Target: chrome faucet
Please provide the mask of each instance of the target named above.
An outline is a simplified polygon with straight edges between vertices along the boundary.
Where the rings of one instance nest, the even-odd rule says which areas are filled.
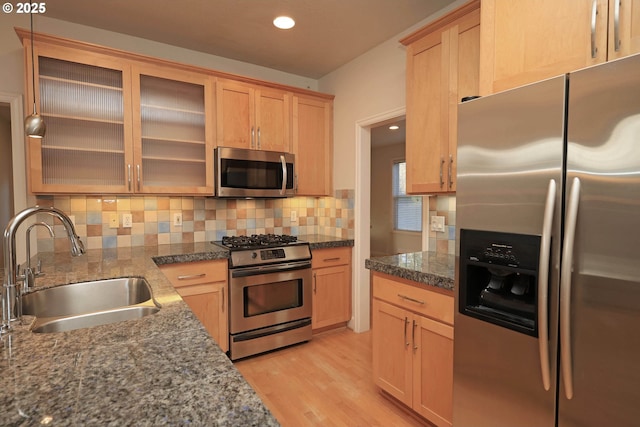
[[[34,285],[35,287],[35,279],[45,274],[41,272],[41,261],[39,259],[35,269],[31,267],[30,234],[32,229],[37,226],[45,227],[48,231],[50,236],[54,239],[55,235],[53,229],[51,226],[44,222],[37,222],[28,227],[26,233],[26,266],[23,270],[23,274],[18,274],[18,280],[23,280],[23,285],[22,292],[29,292]]]
[[[4,333],[11,330],[11,322],[17,320],[21,315],[20,308],[20,301],[22,290],[18,285],[18,281],[23,281],[25,278],[18,275],[18,267],[16,259],[16,234],[19,227],[26,219],[39,213],[43,213],[51,215],[61,221],[66,231],[71,244],[71,253],[74,257],[85,253],[84,245],[77,235],[71,219],[65,213],[58,209],[51,207],[34,206],[26,209],[15,215],[9,222],[5,230],[3,243],[4,247],[4,269],[5,273],[2,291],[2,324],[0,328],[0,333]]]

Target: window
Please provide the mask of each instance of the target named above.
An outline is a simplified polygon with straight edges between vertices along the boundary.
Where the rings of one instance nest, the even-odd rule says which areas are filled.
[[[406,193],[406,161],[400,161],[393,164],[392,177],[393,181],[392,185],[394,209],[394,228],[397,230],[422,232],[422,196],[408,196]]]

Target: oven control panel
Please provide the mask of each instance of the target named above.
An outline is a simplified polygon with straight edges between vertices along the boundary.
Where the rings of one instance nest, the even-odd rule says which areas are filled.
[[[286,257],[284,249],[280,248],[275,248],[277,249],[269,249],[261,250],[260,252],[260,256],[261,260],[272,260],[283,259]]]

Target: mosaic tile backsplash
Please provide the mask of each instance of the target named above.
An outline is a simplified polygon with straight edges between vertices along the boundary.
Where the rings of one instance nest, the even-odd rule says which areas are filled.
[[[455,247],[456,243],[455,239],[456,217],[456,197],[445,195],[429,196],[429,225],[430,219],[433,215],[444,216],[445,220],[445,232],[439,232],[431,231],[429,226],[429,251],[434,251],[440,253],[447,253],[455,256]]]
[[[35,202],[42,206],[53,206],[72,216],[76,226],[76,230],[88,249],[97,249],[187,243],[220,240],[225,235],[245,235],[266,233],[299,235],[317,234],[354,239],[354,190],[336,190],[333,197],[299,197],[283,199],[249,200],[221,199],[200,197],[148,196],[38,196]],[[51,239],[45,227],[37,227],[37,237],[38,251],[47,252],[69,251],[69,243],[62,226],[49,215],[41,215],[40,220],[54,226],[55,238]],[[130,214],[132,221],[130,229],[123,227],[123,214]],[[115,213],[119,227],[111,228],[110,221]],[[174,225],[176,214],[181,214],[182,225]]]

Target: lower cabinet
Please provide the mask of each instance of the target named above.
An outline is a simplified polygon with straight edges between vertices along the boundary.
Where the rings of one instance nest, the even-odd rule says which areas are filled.
[[[312,328],[315,330],[323,328],[343,326],[351,319],[351,247],[319,249],[312,251],[313,287],[313,301]]]
[[[229,342],[228,327],[228,260],[212,260],[164,265],[160,266],[161,270],[170,281],[176,290],[207,330],[223,351],[228,351]]]
[[[451,426],[452,414],[453,370],[453,296],[426,289],[421,285],[379,273],[372,273],[373,291],[373,370],[374,380],[377,386],[437,426]]]

